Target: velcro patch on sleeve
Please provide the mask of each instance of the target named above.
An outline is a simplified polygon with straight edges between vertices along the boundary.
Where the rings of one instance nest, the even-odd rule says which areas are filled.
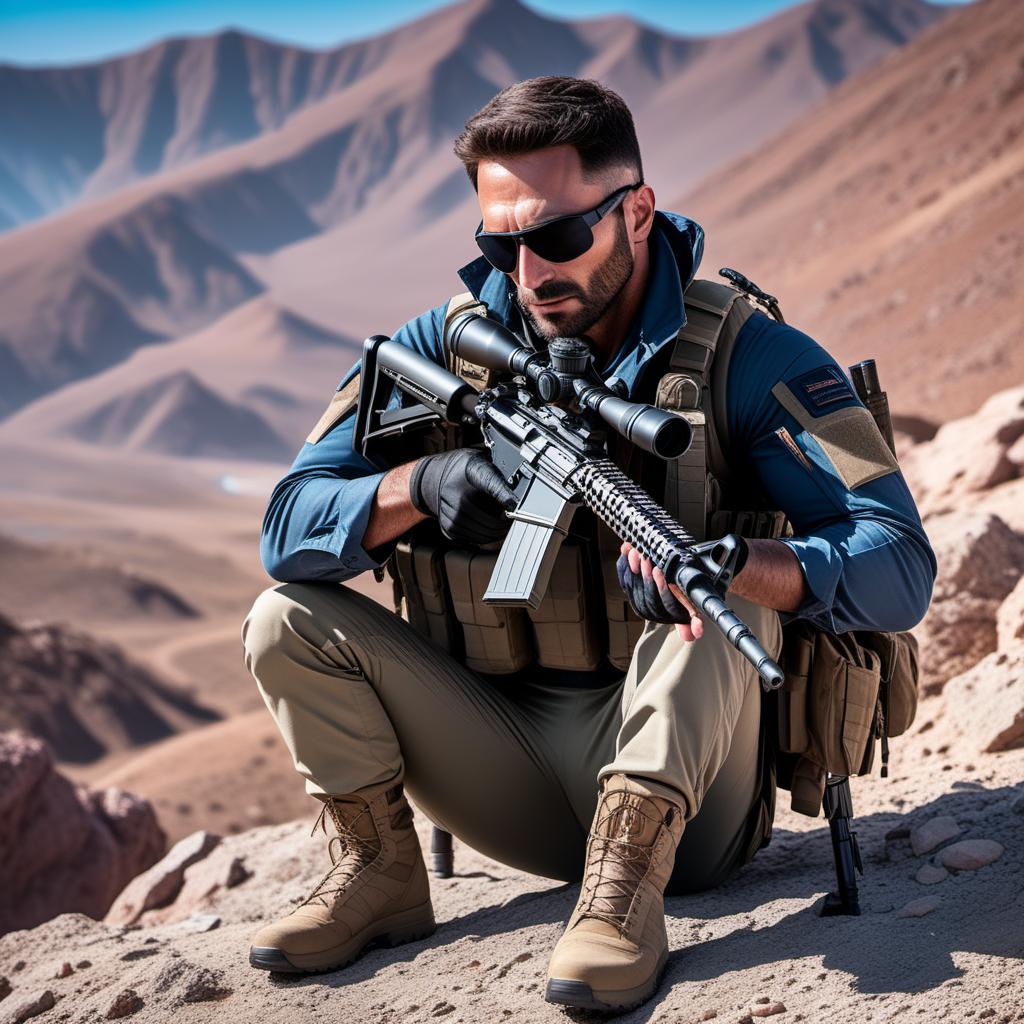
[[[785,382],[791,392],[810,415],[817,418],[838,409],[859,405],[859,400],[853,391],[851,384],[839,368],[830,364],[826,364],[791,378]]]
[[[888,446],[870,412],[853,395],[853,403],[827,412],[823,411],[816,415],[810,413],[798,394],[785,382],[780,381],[772,388],[772,393],[801,426],[818,444],[847,488],[851,491],[864,484],[898,470],[898,462]]]
[[[353,408],[358,400],[360,377],[358,372],[348,383],[335,392],[329,405],[306,439],[307,443],[316,444]]]

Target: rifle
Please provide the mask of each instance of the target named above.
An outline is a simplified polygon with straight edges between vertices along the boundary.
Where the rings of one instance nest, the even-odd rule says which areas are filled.
[[[693,431],[686,420],[671,413],[625,399],[623,382],[601,380],[586,342],[573,338],[556,338],[543,353],[528,348],[509,328],[468,311],[452,319],[448,340],[452,352],[468,361],[513,377],[481,392],[445,368],[380,334],[364,342],[353,447],[380,470],[388,468],[380,453],[380,442],[442,422],[449,425],[479,425],[494,465],[504,475],[517,500],[512,526],[502,545],[483,602],[490,604],[537,608],[547,588],[555,558],[577,507],[583,504],[657,566],[757,669],[765,690],[778,689],[784,673],[745,624],[726,605],[723,596],[734,575],[739,546],[734,535],[701,544],[607,457],[607,426],[661,459],[676,459],[688,449]],[[395,387],[417,404],[392,407]]]

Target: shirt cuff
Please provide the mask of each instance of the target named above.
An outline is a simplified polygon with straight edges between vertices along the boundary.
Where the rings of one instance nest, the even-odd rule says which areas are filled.
[[[346,579],[368,570],[377,568],[383,564],[370,556],[363,547],[362,542],[376,493],[385,473],[381,472],[345,481],[345,503],[346,515],[335,530],[325,536],[306,541],[299,545],[299,550],[327,552],[335,556],[346,574]],[[372,549],[378,553],[383,553],[385,562],[394,548],[395,541]]]
[[[843,564],[840,554],[832,544],[820,537],[809,536],[801,538],[778,538],[793,550],[801,566],[809,593],[807,597],[795,611],[780,614],[784,624],[797,619],[807,619],[822,628],[834,633],[843,632],[835,621],[832,611],[840,578],[843,571]]]

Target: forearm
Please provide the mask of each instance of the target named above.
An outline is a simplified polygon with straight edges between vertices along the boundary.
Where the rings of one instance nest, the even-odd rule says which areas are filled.
[[[766,607],[781,611],[796,611],[808,595],[804,574],[797,556],[790,547],[775,540],[765,539],[748,539],[749,554],[743,569],[734,579],[729,588],[730,592]]]
[[[415,460],[394,468],[385,474],[378,488],[372,504],[362,543],[367,552],[389,542],[402,535],[427,517],[413,506],[410,494],[410,477],[416,464]]]

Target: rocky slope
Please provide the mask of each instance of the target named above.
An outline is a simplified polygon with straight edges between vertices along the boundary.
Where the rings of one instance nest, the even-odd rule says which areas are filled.
[[[74,786],[55,770],[52,754],[42,741],[19,732],[0,732],[0,817],[3,821],[0,844],[0,934],[46,921],[58,914],[71,911],[101,918],[126,883],[161,858],[167,841],[148,802],[114,787],[93,791]],[[1,972],[8,966],[6,955],[0,956]],[[0,982],[0,998],[5,988]]]
[[[108,751],[153,741],[182,728],[216,720],[216,713],[127,658],[117,647],[57,624],[31,623],[20,626],[0,615],[0,729],[23,729],[47,741],[62,760],[84,762],[94,760]]]

